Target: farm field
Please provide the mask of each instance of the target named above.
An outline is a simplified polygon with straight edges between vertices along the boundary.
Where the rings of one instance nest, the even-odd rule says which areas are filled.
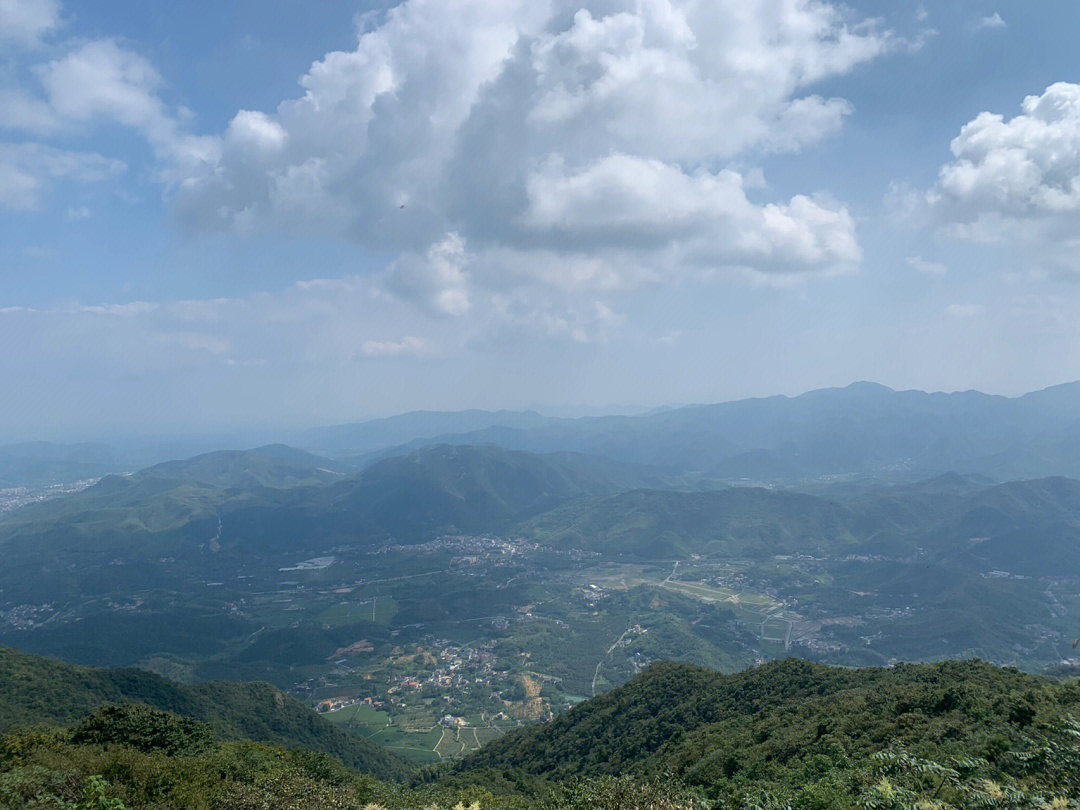
[[[478,749],[484,744],[502,735],[504,730],[490,725],[482,726],[467,725],[456,727],[448,727],[438,724],[425,728],[413,724],[407,716],[392,717],[389,713],[362,703],[348,706],[322,715],[327,719],[363,737],[390,749],[411,761],[423,764],[456,758]]]

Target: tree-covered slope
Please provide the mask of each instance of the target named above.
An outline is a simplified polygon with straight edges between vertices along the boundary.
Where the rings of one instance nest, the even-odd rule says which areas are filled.
[[[607,494],[648,482],[659,483],[660,475],[646,468],[575,453],[531,454],[490,446],[477,447],[443,445],[376,462],[354,479],[330,487],[321,493],[315,508],[367,524],[375,532],[402,539],[425,537],[442,530],[479,531],[503,531],[518,521],[584,495]]]
[[[113,545],[126,545],[153,535],[167,542],[212,537],[220,516],[240,504],[255,501],[278,501],[284,490],[318,486],[340,480],[345,473],[334,469],[334,462],[284,446],[269,446],[246,451],[218,451],[187,459],[161,463],[129,475],[108,475],[88,489],[17,510],[0,518],[0,544],[21,538],[33,538],[30,542],[71,544],[87,538],[106,551]]]
[[[69,726],[105,704],[138,703],[206,723],[219,739],[264,741],[332,754],[351,767],[384,777],[402,776],[408,767],[386,750],[337,728],[282,691],[266,683],[207,682],[184,686],[143,670],[82,667],[0,646],[0,733],[36,726]]]
[[[284,445],[269,445],[245,451],[217,451],[182,460],[164,462],[148,468],[139,474],[152,478],[164,478],[225,488],[255,488],[260,487],[281,488],[328,483],[340,480],[348,472],[348,468],[326,458]]]
[[[918,553],[929,561],[958,565],[967,572],[999,569],[1030,576],[1051,576],[1080,569],[1080,480],[1049,478],[989,485],[957,476],[944,476],[917,484],[849,490],[844,487],[818,489],[814,494],[745,486],[693,492],[670,490],[628,490],[601,497],[583,497],[521,522],[516,531],[558,547],[581,548],[619,556],[648,559],[667,559],[695,554],[732,558],[762,558],[784,553],[836,557],[854,553],[904,557]]]
[[[1020,744],[1028,730],[1056,722],[1080,709],[1080,688],[974,660],[868,669],[841,669],[787,659],[729,676],[678,663],[655,665],[625,685],[582,704],[546,724],[517,731],[492,743],[459,765],[459,772],[481,778],[558,780],[578,776],[631,774],[643,778],[671,773],[689,784],[706,787],[752,780],[764,785],[789,784],[820,758],[865,761],[873,752],[902,745],[916,755],[940,758],[969,756],[993,759]]]
[[[142,704],[106,705],[48,731],[20,730],[0,736],[0,806],[21,810],[33,808],[235,810],[286,808],[293,810],[399,810],[469,808],[476,810],[803,810],[964,810],[1005,807],[1039,810],[1075,808],[1080,797],[1080,729],[1067,718],[1080,705],[1080,688],[973,661],[862,670],[831,668],[790,660],[727,676],[688,665],[657,664],[620,689],[587,701],[551,722],[512,733],[450,769],[434,768],[410,785],[381,782],[352,772],[325,754],[249,742],[224,740],[213,724]],[[0,685],[51,675],[71,689],[65,674],[25,656],[15,677]],[[72,693],[112,689],[93,672]],[[25,685],[12,693],[26,700]]]
[[[203,542],[217,533],[220,519],[222,544],[231,536],[248,535],[279,544],[332,534],[362,542],[374,539],[417,539],[442,530],[495,531],[582,495],[611,493],[630,487],[663,485],[663,474],[651,469],[575,453],[537,455],[490,447],[438,446],[377,462],[356,475],[344,476],[330,461],[281,445],[247,451],[225,451],[157,465],[128,476],[109,476],[86,490],[42,504],[31,505],[0,518],[0,546],[21,540],[34,544],[72,546],[84,541],[105,553],[115,544],[126,546],[153,536],[158,542],[153,551],[162,551],[161,542]]]
[[[561,506],[520,525],[520,531],[557,546],[581,548],[612,554],[648,558],[670,558],[698,554],[717,554],[734,557],[798,553],[808,554],[841,551],[854,541],[849,525],[853,517],[849,511],[828,500],[814,496],[755,488],[729,488],[715,491],[695,492],[632,490],[601,498],[584,499]]]

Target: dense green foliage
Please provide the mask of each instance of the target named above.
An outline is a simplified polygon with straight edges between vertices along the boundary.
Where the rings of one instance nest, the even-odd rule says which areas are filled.
[[[898,746],[927,759],[978,757],[997,763],[1006,752],[1020,750],[1032,729],[1048,726],[1080,709],[1080,688],[975,661],[853,670],[831,668],[788,659],[729,676],[685,665],[658,664],[626,685],[580,705],[547,724],[517,731],[494,742],[458,765],[459,776],[528,784],[571,777],[630,774],[642,779],[671,774],[717,798],[748,786],[773,791],[790,789],[817,772],[823,776],[867,761],[871,754]]]
[[[181,810],[268,808],[359,808],[384,793],[393,796],[393,790],[347,770],[333,760],[320,755],[250,743],[218,743],[197,752],[144,750],[112,740],[107,744],[75,740],[69,732],[10,735],[0,742],[0,806],[14,810],[41,808],[167,808]]]
[[[0,807],[9,808],[254,810],[385,809],[486,810],[827,810],[940,810],[1003,807],[1063,810],[1080,806],[1080,728],[1068,718],[1080,703],[1080,688],[973,661],[851,671],[785,660],[730,676],[684,665],[657,665],[617,690],[583,704],[554,721],[509,735],[448,771],[436,769],[411,786],[361,776],[325,754],[215,738],[210,725],[142,705],[106,705],[64,729],[19,731],[0,738]]]
[[[71,741],[78,744],[121,745],[130,747],[146,753],[157,751],[173,756],[201,751],[209,745],[213,737],[210,725],[139,704],[105,705],[81,720],[74,728],[71,735]]]
[[[352,767],[384,777],[396,777],[406,774],[407,766],[382,748],[338,729],[277,688],[261,683],[206,682],[188,686],[178,684],[154,674],[136,669],[114,670],[75,666],[0,646],[0,732],[35,726],[68,726],[106,705],[132,703],[167,711],[207,726],[217,738],[227,740],[255,740],[300,747],[333,755]],[[82,729],[88,741],[97,741],[90,726]],[[98,717],[102,721],[109,718],[107,714]]]

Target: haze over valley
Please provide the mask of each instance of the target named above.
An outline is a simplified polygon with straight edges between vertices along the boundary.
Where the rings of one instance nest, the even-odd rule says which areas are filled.
[[[48,499],[9,510],[0,521],[5,566],[0,578],[0,643],[82,664],[140,667],[186,683],[225,679],[269,681],[329,718],[418,762],[451,760],[522,724],[548,719],[662,661],[678,660],[730,673],[786,655],[852,667],[976,657],[1034,672],[1080,667],[1072,643],[1080,626],[1080,481],[1075,480],[1080,386],[1065,386],[1010,399],[979,394],[931,395],[860,384],[802,395],[668,410],[634,417],[553,418],[514,412],[422,414],[310,431],[297,438],[326,456],[283,444],[208,453],[128,472],[39,491]],[[69,477],[123,459],[123,448],[39,446],[8,448],[9,468]]]

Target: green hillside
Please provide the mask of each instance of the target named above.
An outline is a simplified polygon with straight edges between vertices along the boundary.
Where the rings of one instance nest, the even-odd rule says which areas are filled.
[[[747,787],[772,792],[797,792],[814,775],[828,778],[866,766],[875,752],[902,748],[914,756],[941,761],[977,757],[1004,768],[1009,753],[1027,749],[1029,734],[1052,727],[1080,709],[1080,688],[973,660],[869,669],[838,669],[787,659],[729,676],[687,665],[658,664],[618,689],[579,705],[549,723],[509,734],[458,764],[458,777],[467,781],[534,785],[573,778],[628,775],[643,780],[669,775],[718,799],[738,793]]]
[[[516,522],[584,495],[611,493],[630,486],[641,486],[643,481],[659,481],[659,476],[629,464],[622,464],[571,452],[541,455],[506,450],[498,447],[439,446],[374,463],[355,479],[327,489],[317,501],[318,507],[345,519],[357,519],[370,526],[371,531],[407,540],[430,537],[435,532],[453,529],[461,531],[498,531],[508,528]]]
[[[641,490],[622,492],[609,497],[575,501],[522,524],[521,531],[557,546],[580,548],[640,558],[672,558],[694,554],[719,554],[735,557],[798,553],[836,553],[855,542],[849,527],[852,517],[849,511],[830,501],[813,496],[754,488],[729,488],[716,491],[692,492]]]
[[[246,451],[220,451],[203,454],[189,459],[159,463],[139,473],[148,477],[173,479],[224,488],[248,488],[257,487],[284,488],[333,482],[346,475],[349,469],[332,460],[284,445],[269,445]]]
[[[132,691],[153,692],[135,673],[77,670],[5,650],[5,723],[14,718],[10,705],[17,704],[21,723],[45,715],[65,721],[44,732],[23,728],[0,737],[0,806],[7,808],[261,810],[418,810],[737,810],[969,810],[998,807],[1067,810],[1080,802],[1080,727],[1069,719],[1080,707],[1080,687],[974,661],[843,670],[787,659],[730,676],[687,665],[658,664],[615,691],[585,702],[555,720],[513,732],[453,766],[429,769],[411,783],[363,776],[287,734],[282,746],[227,739],[220,726],[232,716],[187,715],[186,699],[158,682],[158,704],[178,703],[169,710],[147,704],[108,704],[85,712],[99,693],[122,698]],[[51,679],[56,684],[50,700],[32,693]],[[215,706],[236,706],[215,691]]]
[[[1080,480],[1047,478],[989,486],[953,475],[915,484],[852,490],[846,487],[818,488],[818,495],[753,487],[734,487],[700,492],[648,489],[629,490],[602,497],[581,497],[522,522],[516,530],[556,547],[581,548],[616,556],[644,559],[668,559],[696,554],[728,558],[760,558],[780,554],[840,556],[852,553],[904,556],[918,552],[928,559],[959,565],[966,571],[1000,569],[1032,576],[1055,576],[1063,570],[1080,570],[1080,545],[1074,541],[1080,529]]]
[[[57,537],[99,536],[118,538],[146,533],[157,534],[178,530],[189,524],[215,517],[232,502],[256,498],[275,498],[274,490],[325,484],[340,480],[345,475],[332,461],[284,446],[274,445],[247,451],[218,451],[183,460],[164,462],[129,475],[109,475],[92,487],[63,498],[29,506],[1,518],[0,530],[9,535],[24,533],[52,534]]]
[[[222,740],[246,740],[263,741],[330,754],[353,768],[383,777],[400,777],[408,771],[405,763],[373,744],[341,731],[291,697],[266,683],[206,682],[187,686],[138,669],[106,669],[77,666],[0,646],[0,733],[36,726],[68,726],[107,704],[138,703],[207,724],[215,736]]]
[[[307,539],[346,535],[352,540],[425,539],[442,530],[494,531],[583,495],[612,493],[624,488],[663,485],[664,477],[655,470],[574,453],[536,455],[489,447],[435,447],[378,462],[348,478],[328,460],[280,445],[248,451],[216,452],[181,461],[163,463],[128,476],[108,476],[91,488],[47,503],[32,505],[0,517],[0,546],[48,544],[68,549],[86,540],[99,552],[139,547],[140,541],[154,537],[153,551],[180,552],[217,534],[222,545],[238,535],[300,550]]]

